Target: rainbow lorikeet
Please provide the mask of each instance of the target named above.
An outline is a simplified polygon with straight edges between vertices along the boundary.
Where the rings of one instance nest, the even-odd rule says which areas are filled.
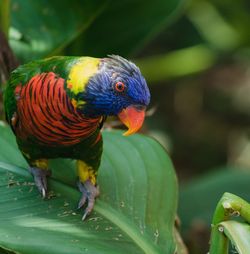
[[[143,124],[145,113],[145,109],[150,100],[150,94],[145,80],[137,66],[131,62],[119,56],[111,55],[105,58],[77,57],[60,56],[31,62],[21,66],[13,71],[7,85],[4,98],[6,117],[15,135],[20,150],[30,166],[29,170],[33,176],[36,185],[45,199],[47,192],[47,178],[50,174],[48,167],[48,159],[57,158],[71,158],[77,160],[77,167],[79,179],[78,187],[82,194],[78,207],[82,207],[86,204],[83,219],[92,211],[95,199],[99,194],[96,178],[102,155],[102,138],[100,130],[107,116],[116,115],[129,128],[124,135],[134,134]]]

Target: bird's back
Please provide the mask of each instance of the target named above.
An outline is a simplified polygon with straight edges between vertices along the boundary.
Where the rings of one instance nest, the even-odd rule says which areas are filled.
[[[35,61],[25,65],[21,66],[13,72],[7,86],[5,94],[5,105],[7,118],[18,139],[29,141],[30,143],[54,146],[63,145],[72,145],[78,143],[95,131],[100,120],[99,118],[88,118],[79,113],[72,103],[70,96],[67,92],[67,82],[69,74],[73,66],[81,59],[77,57],[54,57],[48,59]]]
[[[71,67],[74,63],[78,61],[79,57],[74,57],[56,56],[58,57],[53,57],[41,60],[36,60],[31,62],[27,64],[22,65],[12,72],[9,80],[7,83],[6,89],[4,93],[4,101],[7,120],[9,123],[12,116],[16,110],[16,100],[14,92],[17,86],[21,85],[22,86],[26,86],[31,79],[36,75],[43,73],[46,73],[52,71],[58,74],[62,79],[67,79],[69,71]]]

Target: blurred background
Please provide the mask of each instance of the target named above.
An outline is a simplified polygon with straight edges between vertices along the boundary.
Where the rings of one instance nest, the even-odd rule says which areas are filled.
[[[180,189],[179,212],[183,237],[191,253],[206,253],[208,246],[210,225],[215,207],[220,197],[226,190],[250,201],[249,185],[250,181],[250,38],[249,22],[250,2],[246,0],[206,0],[176,0],[134,1],[130,0],[116,1],[82,1],[78,0],[64,1],[29,0],[25,1],[17,0],[10,1],[0,0],[0,8],[3,32],[9,26],[8,41],[20,63],[47,56],[58,55],[86,55],[102,57],[108,54],[118,54],[128,58],[137,63],[148,82],[152,96],[152,100],[143,132],[156,138],[166,149],[172,158],[179,180]]]

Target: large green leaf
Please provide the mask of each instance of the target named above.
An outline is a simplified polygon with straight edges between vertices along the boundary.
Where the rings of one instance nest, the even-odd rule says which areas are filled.
[[[35,0],[37,1],[28,0],[24,1],[20,0],[13,0],[11,3],[11,18],[10,39],[10,43],[14,51],[20,60],[25,61],[43,57],[60,48],[62,48],[74,39],[86,29],[100,13],[104,10],[107,0],[102,1],[92,0],[74,0],[68,1],[52,0]]]
[[[166,1],[162,0],[150,1],[134,0],[120,1],[111,1],[107,0],[101,1],[79,0],[65,1],[55,0],[51,1],[47,0],[26,1],[18,0],[13,0],[11,6],[11,17],[10,44],[19,58],[24,62],[29,60],[43,57],[48,55],[59,54],[61,50],[80,35],[82,35],[73,47],[73,53],[77,54],[102,56],[111,53],[126,55],[139,48],[156,35],[170,22],[181,7],[184,0],[176,0]],[[67,53],[72,54],[72,47]]]
[[[139,49],[158,34],[161,31],[173,20],[183,7],[184,0],[157,0],[153,1],[135,0],[128,0],[124,1],[111,1],[106,9],[93,23],[84,33],[81,43],[83,49],[91,55],[104,55],[112,53],[117,54],[127,55],[132,53]]]
[[[104,152],[98,180],[101,188],[101,195],[96,204],[93,214],[85,221],[81,222],[81,211],[75,210],[79,194],[75,186],[76,178],[73,167],[74,162],[67,160],[58,160],[52,161],[54,179],[50,180],[50,188],[54,194],[50,200],[45,201],[41,199],[27,171],[19,166],[26,165],[17,149],[13,136],[8,128],[0,126],[0,162],[0,187],[1,191],[0,202],[1,206],[0,217],[0,247],[20,253],[75,253],[150,253],[174,253],[176,246],[174,234],[174,221],[176,209],[177,192],[176,179],[172,164],[162,147],[153,139],[140,135],[134,135],[127,138],[122,136],[120,131],[104,132]]]

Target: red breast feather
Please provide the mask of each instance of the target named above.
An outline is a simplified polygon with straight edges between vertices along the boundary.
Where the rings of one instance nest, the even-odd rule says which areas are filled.
[[[88,118],[77,112],[66,93],[64,86],[65,81],[63,78],[57,77],[55,73],[50,72],[36,75],[24,86],[20,85],[16,87],[15,94],[17,101],[17,120],[15,126],[13,126],[18,137],[24,140],[32,140],[41,144],[53,146],[62,145],[72,145],[80,142],[87,137],[97,129],[101,117],[95,118]]]

